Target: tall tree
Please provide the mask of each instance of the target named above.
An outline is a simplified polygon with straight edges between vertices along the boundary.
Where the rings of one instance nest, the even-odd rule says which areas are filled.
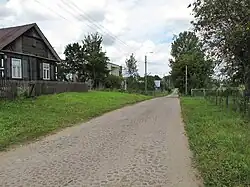
[[[244,83],[250,91],[250,11],[250,0],[196,0],[192,5],[195,20],[192,22],[195,27],[195,29],[200,35],[202,37],[207,49],[207,50],[211,52],[219,63],[223,63],[225,67],[226,72],[231,78],[232,82]]]
[[[108,74],[107,63],[109,62],[109,58],[107,57],[105,52],[102,51],[102,44],[103,40],[101,36],[97,33],[95,34],[90,34],[85,36],[83,40],[81,46],[79,43],[75,43],[67,45],[64,52],[65,56],[65,61],[62,61],[60,65],[60,78],[65,79],[67,74],[76,75],[77,81],[86,82],[84,81],[93,80],[93,88],[97,87],[100,83],[104,83],[104,79]]]
[[[170,66],[172,69],[171,74],[171,78],[175,87],[178,87],[181,92],[183,93],[185,89],[185,73],[186,65],[188,68],[188,75],[187,73],[188,81],[188,89],[189,93],[192,88],[204,88],[210,77],[213,68],[213,64],[211,60],[207,59],[203,50],[202,49],[202,45],[197,36],[192,32],[185,31],[181,33],[177,36],[172,44],[171,53],[173,59],[170,59]]]
[[[126,62],[127,74],[131,77],[136,77],[138,76],[137,61],[135,58],[134,54],[132,53],[129,58],[130,59],[126,59],[125,64]]]
[[[109,62],[109,58],[106,55],[106,53],[102,51],[102,46],[103,38],[97,33],[94,34],[86,35],[82,42],[82,46],[83,56],[86,62],[86,68],[88,73],[88,77],[93,81],[93,86],[94,88],[98,86],[100,82],[101,83],[104,83],[104,78],[107,77],[109,70],[108,72],[107,63]]]
[[[66,47],[64,52],[65,56],[65,60],[60,63],[59,66],[59,71],[58,73],[59,79],[64,80],[68,80],[67,75],[70,74],[74,76],[79,77],[79,73],[81,69],[86,69],[82,66],[84,66],[85,61],[83,58],[81,45],[77,43],[72,43],[74,44],[68,44]]]

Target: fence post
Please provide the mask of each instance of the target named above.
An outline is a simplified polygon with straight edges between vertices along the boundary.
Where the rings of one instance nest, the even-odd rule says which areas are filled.
[[[247,103],[247,98],[248,97],[244,96],[244,114],[248,113],[247,112],[247,105],[248,101]]]
[[[228,107],[229,105],[229,97],[230,96],[226,95],[226,108],[230,108]]]
[[[217,95],[218,97],[218,92],[216,90],[216,106],[218,103],[218,98]]]
[[[13,99],[17,97],[18,93],[17,94],[18,90],[17,87],[17,83],[15,82],[14,81],[11,85],[11,99]]]

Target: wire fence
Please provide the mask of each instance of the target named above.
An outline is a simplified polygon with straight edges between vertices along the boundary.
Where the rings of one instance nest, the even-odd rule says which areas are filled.
[[[68,82],[48,81],[26,81],[6,80],[0,80],[0,98],[3,99],[8,99],[12,100],[19,97],[31,97],[43,95],[59,93],[68,92],[87,92],[88,90],[88,85],[84,83],[74,82]]]
[[[250,117],[250,108],[249,97],[245,92],[244,90],[241,90],[237,88],[224,88],[226,89],[208,90],[202,90],[202,93],[205,98],[210,101],[216,105],[220,106],[222,108],[235,111],[241,113],[242,115],[246,115]]]

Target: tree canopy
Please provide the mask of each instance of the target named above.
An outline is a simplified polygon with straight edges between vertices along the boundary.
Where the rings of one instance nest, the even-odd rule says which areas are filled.
[[[135,58],[134,54],[132,53],[128,59],[126,59],[125,64],[126,64],[127,74],[131,77],[136,77],[138,76],[137,61]]]
[[[202,44],[197,37],[194,32],[184,31],[174,38],[174,41],[171,46],[171,54],[173,58],[170,61],[170,66],[172,69],[171,74],[171,78],[175,87],[178,87],[181,92],[183,93],[185,89],[185,73],[186,65],[188,68],[188,75],[187,73],[188,81],[188,87],[189,93],[192,88],[204,88],[209,79],[212,72],[213,66],[212,60],[208,59],[203,51]]]
[[[97,33],[93,34],[86,35],[82,41],[82,44],[77,43],[69,44],[66,47],[64,52],[65,56],[65,61],[62,61],[59,65],[60,68],[58,73],[61,79],[67,79],[66,74],[71,74],[76,76],[77,81],[86,82],[84,81],[93,80],[93,87],[97,87],[99,83],[104,83],[104,79],[108,74],[107,63],[109,62],[109,58],[107,57],[105,52],[102,51],[102,44],[103,40],[101,36]]]
[[[217,63],[223,63],[225,71],[232,81],[233,82],[244,83],[249,89],[250,87],[250,37],[250,0],[197,0],[189,7],[192,7],[195,20],[192,22],[196,30],[202,38],[208,53],[209,52],[216,59]]]

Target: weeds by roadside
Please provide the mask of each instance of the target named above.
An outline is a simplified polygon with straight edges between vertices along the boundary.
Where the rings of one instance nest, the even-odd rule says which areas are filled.
[[[189,140],[190,147],[194,154],[194,161],[202,176],[203,177],[205,186],[214,186],[218,187],[222,186],[233,187],[246,187],[250,186],[250,125],[238,114],[230,110],[226,111],[201,98],[192,98],[184,97],[181,98],[182,112]]]

